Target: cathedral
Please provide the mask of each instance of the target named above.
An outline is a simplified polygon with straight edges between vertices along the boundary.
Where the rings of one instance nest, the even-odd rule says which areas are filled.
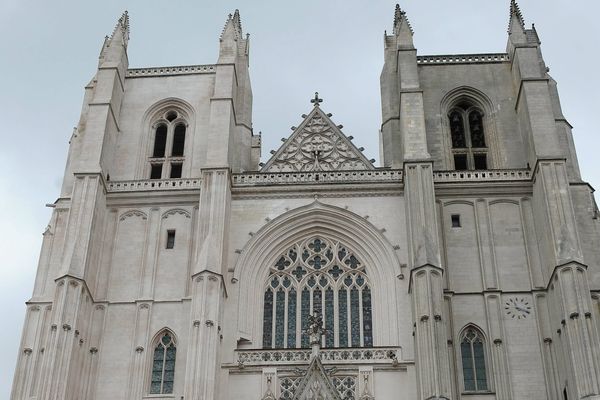
[[[527,26],[517,4],[512,0],[505,53],[418,55],[407,15],[396,5],[392,25],[384,35],[381,80],[380,166],[369,160],[335,121],[317,92],[308,103],[299,126],[261,163],[261,135],[253,130],[248,37],[243,32],[238,10],[228,18],[218,39],[219,58],[213,64],[133,69],[128,67],[129,17],[124,13],[100,51],[97,71],[85,88],[81,117],[71,137],[61,191],[44,234],[32,297],[28,301],[11,400],[430,400],[548,400],[600,399],[600,214],[590,186],[581,178],[570,125],[561,110],[557,86],[545,65],[536,28]]]

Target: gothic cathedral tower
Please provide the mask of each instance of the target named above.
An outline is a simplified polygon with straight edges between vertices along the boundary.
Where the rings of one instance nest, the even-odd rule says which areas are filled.
[[[125,400],[432,399],[600,399],[600,215],[591,188],[580,176],[570,125],[562,113],[556,84],[545,66],[536,29],[527,29],[517,3],[511,0],[507,50],[498,54],[418,55],[407,14],[396,6],[392,33],[384,36],[384,66],[381,75],[382,121],[380,133],[381,167],[376,167],[332,119],[319,95],[315,94],[301,123],[264,164],[260,163],[261,139],[253,133],[248,37],[243,34],[239,11],[228,17],[219,41],[219,56],[216,64],[132,69],[128,67],[129,18],[125,12],[101,48],[97,72],[86,88],[81,117],[71,139],[63,186],[44,237],[33,294],[29,299],[11,400]]]

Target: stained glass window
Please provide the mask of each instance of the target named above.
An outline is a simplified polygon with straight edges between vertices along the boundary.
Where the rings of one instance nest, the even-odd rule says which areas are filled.
[[[486,371],[485,353],[483,336],[480,331],[470,326],[462,333],[460,346],[464,385],[465,391],[488,391]]]
[[[273,293],[271,289],[266,289],[264,296],[263,326],[263,348],[272,348],[272,332],[273,310]]]
[[[307,326],[308,315],[322,314],[326,332],[323,342],[324,347],[373,346],[371,289],[365,266],[357,255],[345,245],[322,237],[313,237],[295,244],[282,253],[273,264],[265,284],[263,315],[263,348],[286,348],[309,347],[309,337],[303,333]]]
[[[484,114],[468,102],[462,102],[448,114],[448,121],[450,132],[452,148],[452,157],[454,161],[454,170],[460,170],[487,169],[488,165],[486,142],[484,131]]]
[[[168,331],[159,336],[159,339],[154,348],[150,389],[150,394],[168,394],[173,393],[174,378],[176,354],[176,347],[172,336]]]

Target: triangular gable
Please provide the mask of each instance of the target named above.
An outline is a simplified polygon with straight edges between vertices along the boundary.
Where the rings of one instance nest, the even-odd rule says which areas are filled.
[[[324,369],[319,357],[318,356],[313,358],[304,376],[296,389],[292,400],[314,400],[318,399],[323,400],[341,400],[341,397]]]
[[[262,168],[260,172],[289,172],[312,171],[361,170],[371,170],[375,169],[371,163],[361,152],[341,131],[321,109],[317,104],[312,111],[272,157]]]

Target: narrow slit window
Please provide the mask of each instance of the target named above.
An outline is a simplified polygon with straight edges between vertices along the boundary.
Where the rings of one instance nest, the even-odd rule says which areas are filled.
[[[175,127],[174,132],[172,150],[172,156],[183,156],[184,154],[185,137],[186,129],[185,125],[180,124]]]
[[[180,163],[174,163],[172,164],[171,165],[170,178],[181,178],[182,174],[182,164]]]
[[[157,126],[155,137],[154,146],[153,157],[164,157],[165,153],[167,136],[167,126],[163,125]]]
[[[162,164],[152,164],[151,166],[151,170],[150,179],[161,179],[162,173]]]
[[[167,233],[167,237],[166,248],[169,249],[173,249],[175,244],[175,230],[168,230]]]
[[[461,227],[460,215],[458,214],[452,214],[451,217],[452,228],[457,228]]]

